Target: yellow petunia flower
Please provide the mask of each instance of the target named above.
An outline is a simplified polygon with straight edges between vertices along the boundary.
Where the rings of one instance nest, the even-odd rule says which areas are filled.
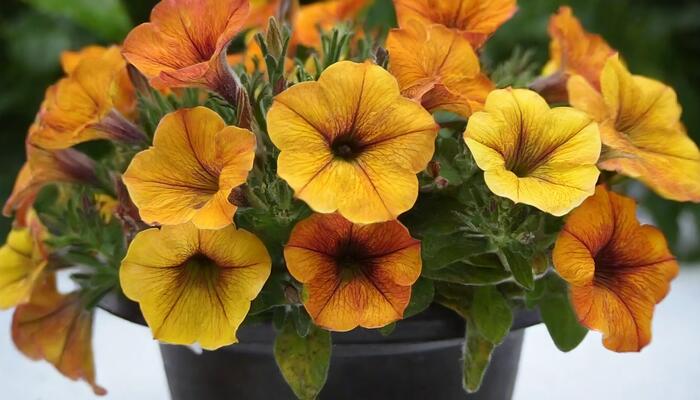
[[[132,242],[120,270],[121,285],[127,297],[140,303],[140,307],[155,339],[172,344],[191,344],[198,342],[204,349],[213,350],[236,342],[236,331],[248,312],[251,301],[257,296],[271,272],[271,259],[261,241],[251,233],[229,226],[220,230],[199,230],[192,224],[149,229],[139,233]]]
[[[603,332],[604,347],[618,352],[639,351],[651,341],[651,324],[654,308],[666,295],[670,288],[670,281],[678,274],[679,266],[669,249],[662,233],[653,226],[639,224],[636,219],[636,206],[633,200],[606,190],[603,186],[599,186],[594,196],[588,199],[570,215],[556,242],[553,252],[553,262],[557,271],[570,285],[571,300],[579,320],[586,327]]]
[[[13,227],[7,238],[6,243],[0,249],[0,309],[7,309],[18,305],[27,302],[37,281],[45,270],[48,258],[48,251],[44,243],[47,236],[46,230],[34,212],[30,212],[26,217],[26,225]]]
[[[79,292],[64,295],[57,292],[54,275],[49,275],[34,291],[29,302],[18,307],[13,315],[12,328],[12,335],[15,345],[24,355],[33,360],[45,360],[53,365],[63,375],[73,380],[84,380],[90,385],[96,395],[105,395],[107,391],[96,383],[92,345],[93,313],[87,310]]]
[[[231,224],[237,207],[228,200],[231,191],[245,182],[253,164],[256,138],[252,132],[233,126],[226,126],[224,120],[215,112],[203,106],[190,109],[181,109],[165,116],[156,129],[153,146],[136,155],[123,176],[123,180],[134,203],[138,208],[142,219],[148,224],[177,225],[191,221],[200,229],[219,229]]]
[[[134,113],[136,102],[134,89],[129,79],[125,62],[118,47],[114,46],[101,52],[97,51],[75,56],[78,60],[71,60],[64,66],[71,74],[48,88],[35,123],[28,136],[29,143],[47,149],[63,149],[89,140],[108,139],[131,143],[143,142],[146,138],[127,118]]]
[[[337,214],[315,214],[295,225],[284,251],[285,260],[291,275],[304,284],[304,289],[309,295],[303,304],[316,324],[332,331],[348,331],[358,326],[369,328],[379,328],[402,318],[411,296],[411,287],[419,277],[421,270],[421,257],[420,242],[412,238],[406,228],[397,221],[392,221],[366,225],[353,224]]]
[[[416,20],[425,25],[440,24],[456,31],[470,42],[475,49],[481,47],[486,41],[500,26],[511,18],[517,10],[516,0],[393,0],[400,28],[406,27],[412,20]]]
[[[432,111],[440,109],[449,111],[468,117],[474,112],[482,109],[488,93],[495,88],[493,84],[481,71],[478,58],[468,40],[457,33],[441,25],[424,26],[414,21],[405,28],[391,30],[387,40],[387,49],[390,55],[390,71],[397,79],[403,95],[421,102],[427,110]]]
[[[337,211],[352,222],[369,223],[391,220],[412,207],[418,195],[417,173],[425,168],[432,157],[438,128],[431,115],[418,104],[401,96],[398,85],[394,77],[382,68],[368,63],[360,64],[347,61],[336,63],[323,72],[318,81],[297,84],[276,97],[268,115],[268,127],[271,140],[281,151],[278,160],[278,173],[295,190],[295,194],[317,212],[330,213]]]
[[[564,215],[581,203],[594,192],[599,173],[596,165],[601,149],[600,135],[596,124],[584,113],[569,107],[549,108],[548,104],[535,92],[522,89],[504,89],[494,91],[488,96],[484,111],[476,113],[470,118],[464,137],[477,164],[484,172],[484,179],[490,190],[497,195],[508,198],[517,203],[524,203],[557,216]]]
[[[599,164],[600,169],[615,171],[640,180],[662,196],[671,200],[700,202],[700,152],[697,146],[687,134],[680,121],[681,111],[674,89],[657,81],[643,77],[632,75],[620,61],[616,55],[607,61],[601,77],[601,92],[597,91],[583,76],[573,76],[568,83],[570,103],[575,107],[586,112],[600,124],[601,136],[605,148]]]

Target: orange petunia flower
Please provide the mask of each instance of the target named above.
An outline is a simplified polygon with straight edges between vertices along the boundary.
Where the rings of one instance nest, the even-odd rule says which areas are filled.
[[[550,108],[544,99],[534,91],[508,88],[493,91],[488,97],[484,111],[473,114],[468,123],[464,138],[478,166],[483,170],[486,184],[494,194],[508,198],[515,202],[528,204],[548,213],[558,216],[566,214],[594,193],[595,186],[600,173],[596,166],[601,150],[600,134],[597,125],[584,113],[569,107]]]
[[[18,174],[11,194],[4,205],[3,214],[8,217],[15,213],[17,222],[22,226],[26,226],[25,217],[32,206],[36,196],[45,185],[58,182],[77,182],[85,184],[97,184],[98,179],[95,173],[95,165],[94,161],[79,151],[72,149],[68,149],[52,151],[41,149],[27,144],[27,161],[23,166]]]
[[[651,341],[651,323],[654,307],[668,294],[670,281],[678,274],[679,267],[675,259],[669,251],[663,234],[655,227],[639,224],[636,219],[636,206],[633,200],[608,191],[604,186],[598,186],[596,193],[570,215],[556,242],[553,252],[553,262],[558,273],[569,283],[572,302],[580,322],[586,327],[602,332],[604,346],[616,352],[639,351]]]
[[[278,173],[295,191],[296,196],[306,202],[317,212],[330,213],[337,211],[352,222],[369,223],[391,220],[412,207],[418,195],[417,173],[426,167],[432,156],[438,128],[431,115],[418,104],[401,96],[398,85],[394,77],[382,68],[369,63],[361,64],[346,61],[335,64],[324,71],[318,81],[297,84],[276,97],[268,115],[268,127],[271,140],[281,151],[278,160]]]
[[[127,73],[125,60],[121,56],[119,48],[115,46],[103,51],[93,50],[88,54],[76,55],[63,65],[71,74],[48,88],[34,125],[29,131],[28,140],[31,144],[48,149],[63,149],[87,141],[99,139],[107,139],[130,143],[143,143],[146,139],[145,135],[127,119],[134,113],[136,102],[135,92]]]
[[[291,41],[292,45],[300,44],[312,48],[319,48],[321,44],[321,38],[319,28],[326,31],[343,22],[355,20],[356,16],[373,0],[326,0],[315,3],[301,6],[293,21],[294,30]]]
[[[517,10],[516,0],[394,0],[398,21],[401,28],[407,27],[411,20],[416,20],[424,25],[440,24],[456,31],[467,39],[475,49],[481,47],[486,41],[500,26],[511,18]]]
[[[674,90],[658,81],[631,74],[616,56],[612,56],[607,62],[601,77],[601,92],[597,91],[583,76],[574,76],[569,80],[568,87],[571,105],[588,113],[600,124],[602,141],[605,147],[598,166],[603,169],[613,171],[639,179],[663,197],[674,200],[700,202],[700,152],[697,146],[687,134],[680,120],[681,110]]]
[[[120,269],[120,282],[126,296],[140,303],[140,307],[155,339],[174,344],[191,344],[198,342],[203,349],[213,350],[236,342],[236,331],[248,313],[251,301],[258,295],[271,272],[271,259],[262,242],[252,234],[243,230],[237,230],[231,225],[219,230],[199,230],[192,223],[150,229],[140,232],[131,243]]]
[[[387,40],[387,49],[390,55],[390,71],[397,79],[403,95],[421,102],[427,110],[432,111],[439,109],[450,111],[468,117],[474,112],[482,109],[489,92],[494,89],[494,85],[480,70],[479,61],[469,42],[459,34],[441,25],[424,26],[414,21],[405,28],[391,30]]]
[[[243,89],[234,74],[230,71],[226,61],[226,51],[232,39],[241,31],[249,13],[249,2],[245,0],[162,0],[152,10],[150,22],[141,24],[132,30],[125,39],[123,53],[125,58],[150,80],[151,85],[158,89],[198,86],[205,87],[221,95],[234,105],[240,105],[243,94]]]
[[[421,273],[421,257],[420,242],[412,238],[406,228],[397,221],[392,221],[367,225],[354,224],[336,214],[315,214],[296,225],[284,250],[284,254],[288,270],[293,277],[304,284],[304,291],[309,295],[303,304],[316,325],[335,331],[348,331],[358,326],[369,328],[379,328],[402,318],[411,296],[411,285],[415,283]]]
[[[190,109],[181,109],[165,116],[157,127],[152,147],[136,155],[123,176],[123,180],[134,203],[138,208],[142,219],[149,224],[176,225],[191,221],[200,229],[220,229],[230,224],[237,207],[228,200],[233,189],[244,183],[253,165],[256,138],[252,132],[233,126],[226,126],[225,121],[215,112],[203,106]]]
[[[570,7],[562,6],[557,13],[551,17],[548,30],[551,38],[550,49],[550,60],[543,69],[543,77],[537,80],[531,87],[553,101],[566,101],[567,97],[566,88],[566,82],[571,75],[581,75],[596,89],[600,88],[599,78],[607,59],[615,53],[605,40],[599,35],[586,32],[579,21],[574,15]]]
[[[73,380],[84,380],[90,385],[96,395],[106,395],[106,390],[98,385],[95,380],[94,362],[91,342],[92,338],[93,312],[87,311],[78,291],[64,296],[57,291],[54,276],[49,276],[34,292],[29,303],[19,306],[15,311],[12,324],[12,335],[14,343],[24,355],[34,360],[45,360],[52,364],[64,375]]]

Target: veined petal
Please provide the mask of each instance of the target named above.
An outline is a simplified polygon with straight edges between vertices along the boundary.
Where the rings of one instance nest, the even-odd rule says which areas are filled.
[[[582,112],[566,107],[550,109],[541,97],[532,91],[507,89],[493,91],[488,98],[483,112],[478,112],[471,117],[465,133],[465,140],[473,155],[478,166],[485,171],[485,180],[488,187],[497,195],[534,206],[544,211],[558,216],[566,214],[593,193],[599,172],[595,166],[601,151],[600,133],[597,126]]]
[[[490,36],[517,11],[516,0],[394,0],[399,25],[402,29],[415,19],[424,25],[440,24],[456,31],[466,38],[476,48],[481,47]]]
[[[148,230],[138,234],[132,243],[120,270],[121,285],[126,295],[133,300],[139,302],[144,316],[156,339],[173,344],[191,344],[197,341],[203,348],[212,350],[236,342],[236,330],[247,314],[252,300],[257,296],[270,274],[271,260],[263,244],[254,235],[231,226],[215,231],[198,229],[192,224]]]
[[[382,327],[401,318],[410,299],[411,287],[419,277],[421,268],[420,243],[410,236],[406,228],[398,222],[394,221],[365,225],[354,224],[337,214],[315,214],[296,225],[284,252],[287,267],[291,275],[304,284],[304,289],[308,296],[303,304],[316,324],[330,330],[347,331],[359,326],[370,328]]]
[[[95,382],[95,372],[91,341],[92,335],[93,313],[86,310],[78,292],[64,295],[57,292],[54,279],[51,275],[35,290],[29,303],[17,307],[13,316],[12,335],[14,343],[23,354],[34,360],[44,359],[55,366],[63,375],[74,380],[80,379],[89,383],[96,395],[105,395],[107,391]]]
[[[494,86],[480,71],[479,61],[469,41],[456,32],[442,25],[434,25],[424,26],[417,21],[412,21],[406,28],[392,30],[387,40],[387,49],[390,55],[390,70],[397,78],[403,95],[422,102],[423,106],[430,111],[440,109],[454,112],[467,117],[473,112],[472,107],[481,109],[488,93]]]
[[[636,219],[636,206],[633,200],[607,191],[603,186],[598,186],[596,193],[571,214],[556,243],[553,253],[554,265],[561,276],[569,282],[572,302],[581,323],[603,333],[603,343],[609,349],[620,352],[641,350],[651,339],[651,323],[654,306],[668,294],[670,281],[678,274],[678,265],[668,249],[665,239],[659,230],[647,225],[640,225]]]
[[[153,147],[136,155],[124,175],[123,179],[144,222],[174,225],[191,221],[197,226],[204,229],[218,229],[231,224],[236,207],[227,200],[231,190],[245,182],[253,163],[255,143],[254,135],[250,131],[235,127],[226,127],[222,118],[212,110],[202,107],[190,109],[181,109],[164,117],[156,130]]]
[[[417,196],[417,182],[416,173],[425,168],[432,156],[437,127],[431,116],[419,104],[401,97],[396,79],[376,65],[339,62],[325,70],[318,82],[310,82],[298,84],[278,95],[268,114],[268,123],[271,140],[281,151],[278,161],[278,173],[295,191],[296,196],[308,203],[315,211],[325,213],[339,212],[353,222],[369,223],[394,219],[413,205]]]

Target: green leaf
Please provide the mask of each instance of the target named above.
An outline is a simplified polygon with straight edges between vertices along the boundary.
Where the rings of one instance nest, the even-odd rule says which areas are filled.
[[[479,390],[485,373],[490,363],[492,353],[495,348],[494,344],[480,335],[473,322],[468,320],[467,324],[466,335],[463,351],[463,387],[469,393],[474,393]]]
[[[434,271],[425,269],[422,274],[424,277],[435,280],[460,284],[465,285],[491,285],[500,283],[511,278],[511,274],[503,269],[488,268],[472,265],[465,263],[458,262]]]
[[[435,293],[434,283],[431,279],[419,278],[412,287],[411,298],[407,308],[405,309],[403,317],[406,318],[416,315],[428,308],[433,301]]]
[[[474,297],[471,306],[471,313],[475,326],[485,339],[496,345],[500,344],[508,334],[512,325],[513,317],[512,311],[510,306],[496,286],[483,286],[475,288]]]
[[[539,307],[541,316],[554,343],[562,351],[567,352],[572,350],[578,346],[585,337],[588,331],[585,327],[581,326],[570,302],[567,285],[560,277],[552,273],[537,282],[537,286],[542,286],[542,292],[536,302]]]
[[[329,332],[312,325],[308,334],[304,337],[299,336],[293,322],[288,320],[281,332],[277,335],[274,346],[274,353],[276,361],[284,378],[297,397],[302,400],[311,400],[316,398],[325,384],[329,368],[331,353],[331,337]]]
[[[423,269],[428,270],[435,271],[455,263],[477,255],[486,253],[493,250],[488,239],[477,237],[468,237],[461,233],[456,233],[447,237],[441,236],[429,236],[424,238],[421,244],[423,260]]]
[[[395,329],[398,323],[394,322],[383,327],[378,329],[381,335],[386,337],[387,336],[391,335]]]
[[[464,206],[452,197],[429,193],[424,195],[422,193],[417,202],[412,209],[401,217],[401,221],[408,227],[413,235],[420,238],[427,238],[452,234],[458,232],[461,226],[461,221],[453,214],[464,211]]]
[[[285,280],[285,274],[273,272],[261,291],[251,304],[249,315],[256,315],[264,312],[276,307],[285,306],[288,302],[284,292],[286,285],[291,284]]]
[[[516,282],[524,288],[528,290],[534,289],[534,276],[531,261],[521,254],[513,251],[507,248],[503,248],[497,253],[504,266],[511,272]]]
[[[132,25],[129,16],[119,0],[102,0],[98,1],[90,0],[74,0],[70,1],[62,0],[23,0],[28,4],[45,13],[67,18],[107,40],[121,41],[129,31]]]

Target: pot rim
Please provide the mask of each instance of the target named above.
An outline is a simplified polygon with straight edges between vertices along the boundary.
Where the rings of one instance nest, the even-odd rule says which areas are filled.
[[[382,335],[378,329],[357,328],[347,332],[332,332],[334,346],[341,345],[356,348],[355,351],[365,351],[374,345],[381,345],[393,344],[406,346],[417,345],[424,345],[428,342],[438,347],[454,345],[454,343],[463,341],[466,325],[463,319],[456,313],[434,303],[425,311],[415,316],[399,321],[392,333],[388,335]],[[125,297],[121,291],[116,290],[109,293],[99,302],[98,307],[117,317],[142,326],[147,326],[138,304]],[[240,342],[235,346],[239,348],[243,345],[251,346],[251,352],[256,345],[269,347],[276,335],[272,322],[256,322],[241,326],[238,330],[237,335]],[[542,322],[538,310],[519,309],[515,312],[511,331],[519,331]]]

